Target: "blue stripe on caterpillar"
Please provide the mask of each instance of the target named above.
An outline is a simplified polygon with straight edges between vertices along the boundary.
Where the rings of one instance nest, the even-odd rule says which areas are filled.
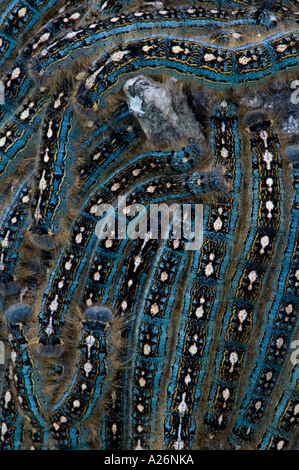
[[[150,32],[155,28],[160,31],[166,29],[171,31],[180,27],[187,30],[191,28],[216,27],[243,25],[265,24],[268,28],[277,22],[265,12],[261,16],[255,11],[238,11],[234,12],[214,9],[210,10],[196,7],[186,7],[184,8],[165,8],[154,11],[136,11],[128,14],[95,21],[87,25],[73,29],[64,36],[46,46],[37,56],[32,59],[32,74],[35,79],[43,80],[52,73],[51,69],[59,64],[65,67],[68,62],[78,57],[82,50],[94,57],[96,48],[100,49],[112,38],[118,35],[122,37],[126,34],[137,34],[141,31]]]
[[[0,231],[0,243],[1,247],[0,256],[0,293],[6,295],[15,294],[21,288],[17,278],[16,266],[18,262],[18,249],[23,237],[23,230],[28,221],[27,218],[29,209],[31,189],[31,180],[32,175],[30,175],[18,189],[13,200],[4,213],[1,220]]]

